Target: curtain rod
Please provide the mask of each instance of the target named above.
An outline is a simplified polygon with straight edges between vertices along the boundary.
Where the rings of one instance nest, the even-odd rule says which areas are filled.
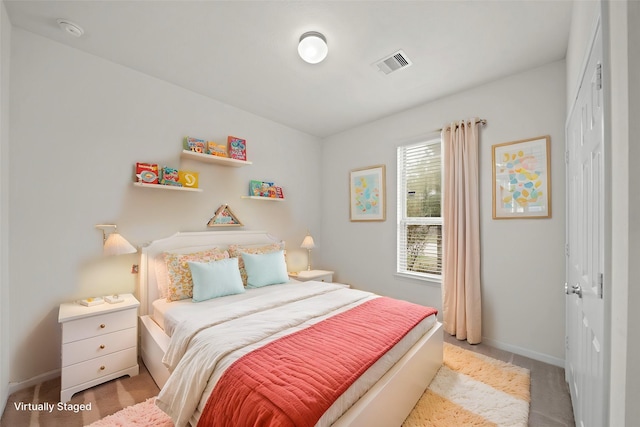
[[[475,122],[477,124],[481,124],[483,126],[487,124],[487,120],[485,119],[479,119]],[[441,128],[439,129],[438,129],[434,132],[441,132],[445,129]]]

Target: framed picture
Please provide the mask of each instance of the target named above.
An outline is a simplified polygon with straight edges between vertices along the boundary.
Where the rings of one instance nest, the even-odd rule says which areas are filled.
[[[385,165],[377,165],[370,167],[352,170],[350,173],[349,183],[350,195],[350,221],[386,221],[385,186]]]
[[[529,139],[492,145],[493,177],[493,219],[544,218],[551,217],[550,155],[550,136],[543,136]]]

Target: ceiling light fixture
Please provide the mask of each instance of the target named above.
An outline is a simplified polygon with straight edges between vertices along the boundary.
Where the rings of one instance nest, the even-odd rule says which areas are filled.
[[[300,39],[298,47],[298,52],[301,58],[308,63],[315,64],[320,62],[325,59],[328,53],[328,48],[326,40],[323,34],[313,31],[303,33]]]
[[[58,19],[57,22],[61,29],[65,32],[75,37],[80,37],[84,34],[84,30],[78,25],[72,22],[65,19]]]

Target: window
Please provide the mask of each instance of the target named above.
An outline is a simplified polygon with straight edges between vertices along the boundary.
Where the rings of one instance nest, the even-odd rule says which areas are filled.
[[[427,141],[398,147],[397,155],[398,169],[397,262],[397,273],[440,281],[442,269],[442,257],[441,174],[442,170],[441,155],[441,143],[439,138]]]

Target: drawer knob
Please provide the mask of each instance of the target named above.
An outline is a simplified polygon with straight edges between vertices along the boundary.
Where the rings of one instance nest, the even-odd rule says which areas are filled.
[[[103,329],[107,326],[104,324],[100,324],[100,328]]]
[[[103,365],[101,366],[100,367],[101,372],[102,371],[106,369],[107,368]]]
[[[101,349],[105,349],[105,345],[103,344],[98,347]]]

